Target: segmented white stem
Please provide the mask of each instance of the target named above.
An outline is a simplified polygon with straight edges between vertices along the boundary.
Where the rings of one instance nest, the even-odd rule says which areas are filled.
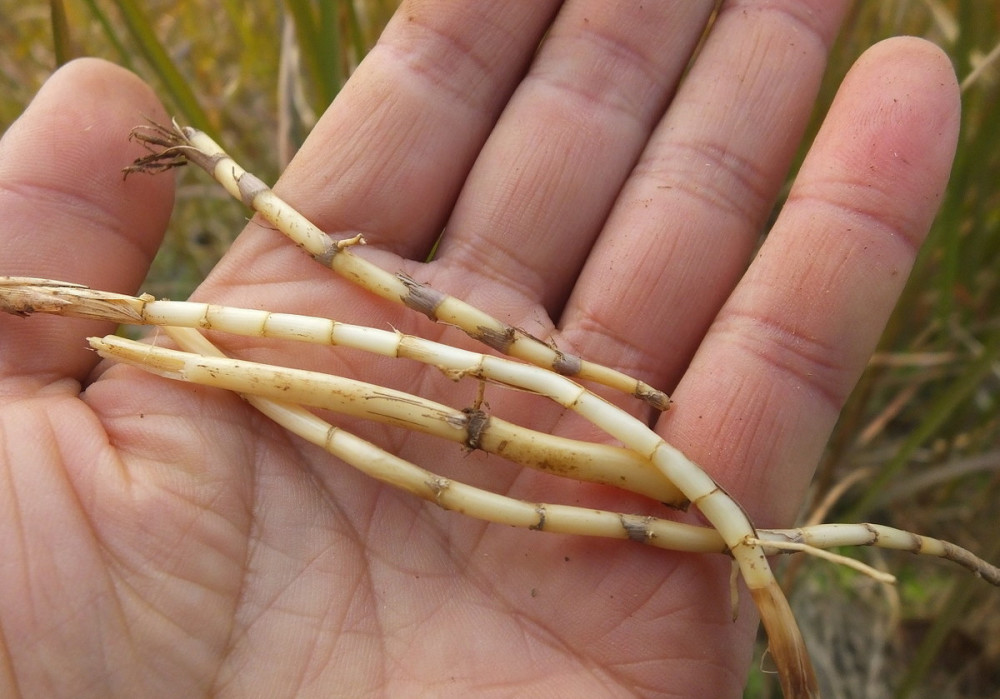
[[[620,372],[561,351],[517,328],[501,321],[467,303],[399,273],[393,274],[352,253],[350,247],[365,242],[357,235],[335,242],[293,207],[283,200],[259,178],[244,169],[204,132],[175,124],[173,131],[153,125],[136,129],[133,133],[135,138],[162,149],[134,163],[126,172],[152,171],[178,165],[180,157],[203,168],[233,196],[255,211],[317,260],[346,279],[387,300],[405,305],[424,314],[432,320],[458,327],[475,339],[501,352],[561,374],[606,385],[638,398],[659,410],[668,409],[670,401],[667,395],[647,384]]]
[[[210,329],[244,336],[274,338],[353,348],[388,357],[409,359],[437,367],[453,380],[464,375],[449,368],[468,364],[470,355],[447,345],[392,331],[348,324],[322,318],[192,302],[158,301],[147,295],[137,297],[33,278],[9,278],[0,284],[0,306],[12,312],[46,312],[78,317],[97,318],[117,323]],[[609,445],[582,442],[532,430],[488,415],[477,409],[459,410],[412,395],[393,392],[373,384],[357,384],[352,396],[367,391],[367,400],[354,400],[339,410],[358,416],[428,433],[502,456],[519,464],[563,476],[626,489],[681,509],[689,504],[681,492],[635,451]],[[492,381],[488,366],[482,378]],[[500,365],[512,360],[497,358]],[[327,395],[330,401],[340,393]]]

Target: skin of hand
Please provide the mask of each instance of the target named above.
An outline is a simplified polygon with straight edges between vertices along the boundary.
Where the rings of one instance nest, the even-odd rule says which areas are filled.
[[[613,4],[597,1],[569,3],[405,3],[275,188],[335,238],[363,232],[369,244],[358,253],[468,301],[567,350],[624,370],[672,393],[676,405],[654,423],[659,433],[711,473],[762,527],[792,521],[835,419],[879,336],[943,194],[958,133],[959,93],[948,58],[926,41],[901,37],[871,47],[849,74],[763,246],[758,241],[808,118],[845,4],[826,0],[725,4],[683,83],[679,83],[713,2]],[[186,386],[97,360],[84,338],[113,330],[101,323],[37,316],[0,318],[0,642],[0,693],[31,696],[368,695],[606,695],[739,696],[750,664],[757,618],[745,594],[736,623],[731,620],[726,557],[676,554],[635,544],[525,531],[471,520],[380,485],[275,427],[232,394]],[[174,196],[172,176],[120,176],[141,149],[125,137],[144,118],[169,119],[148,88],[125,70],[88,58],[57,71],[0,143],[1,273],[56,278],[127,293],[138,289],[162,236]],[[322,269],[267,226],[252,222],[195,295],[200,300],[332,317],[467,344],[459,333],[371,297]],[[519,498],[664,513],[639,499],[516,469],[498,459],[385,428],[360,425],[358,433],[427,468]],[[282,347],[262,340],[217,339],[239,356],[375,380],[461,407],[472,404],[477,386],[447,381],[434,369],[332,349]],[[544,430],[600,440],[602,434],[535,396],[487,387],[490,412]],[[423,261],[444,229],[434,262]]]

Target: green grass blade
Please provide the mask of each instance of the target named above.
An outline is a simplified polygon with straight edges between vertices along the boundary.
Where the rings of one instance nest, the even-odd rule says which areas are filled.
[[[55,60],[57,66],[61,66],[74,58],[78,55],[73,43],[63,0],[50,0],[50,20],[52,31]]]
[[[351,0],[346,0],[344,3],[347,13],[347,30],[349,34],[352,52],[351,57],[352,66],[356,66],[363,58],[369,48],[368,43],[365,39],[363,30],[361,26],[360,19],[354,4]],[[345,66],[343,77],[345,81],[351,68]]]
[[[128,50],[119,38],[119,33],[114,27],[112,21],[102,9],[97,5],[96,0],[84,0],[84,3],[100,25],[105,37],[117,53],[119,57],[120,64],[135,73],[133,57],[132,52]]]
[[[994,370],[994,365],[1000,358],[1000,328],[991,333],[979,356],[968,364],[965,372],[929,405],[925,416],[900,447],[893,458],[880,470],[877,476],[868,486],[865,494],[850,510],[845,517],[846,521],[864,521],[875,507],[889,484],[919,448],[934,436],[946,422],[980,385],[986,376]]]
[[[320,14],[320,39],[319,44],[320,54],[316,59],[322,70],[319,81],[321,88],[319,98],[322,102],[320,106],[323,110],[331,103],[343,84],[344,78],[341,63],[342,44],[339,23],[339,13],[340,0],[319,0]]]
[[[293,18],[300,47],[301,56],[311,80],[311,90],[314,110],[320,115],[337,94],[341,84],[341,41],[338,23],[339,11],[337,0],[318,0],[318,12],[314,12],[312,3],[307,0],[286,0],[286,5]]]
[[[150,24],[133,0],[116,0],[116,5],[121,13],[128,31],[135,40],[144,57],[162,82],[171,100],[187,123],[196,127],[211,135],[217,133],[187,82],[157,38]]]

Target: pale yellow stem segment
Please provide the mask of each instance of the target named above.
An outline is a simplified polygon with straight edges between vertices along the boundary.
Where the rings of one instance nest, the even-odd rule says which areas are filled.
[[[790,543],[801,544],[820,549],[855,546],[870,546],[938,557],[956,563],[995,586],[1000,586],[1000,569],[976,556],[968,550],[949,542],[882,525],[869,523],[826,523],[794,529],[758,530],[758,535],[768,552],[781,552],[770,545]]]
[[[729,552],[729,548],[715,529],[689,525],[653,517],[542,503],[526,503],[499,495],[476,493],[475,501],[481,505],[463,504],[462,494],[477,489],[433,474],[391,455],[370,465],[363,457],[352,455],[349,449],[332,453],[379,480],[405,487],[408,491],[446,507],[488,521],[549,531],[615,538],[626,538],[666,549],[689,552],[716,553]],[[271,400],[265,396],[304,398],[315,406],[329,407],[325,399],[310,392],[288,392],[284,386],[297,380],[296,373],[306,373],[225,358],[207,339],[191,329],[166,327],[167,333],[190,352],[180,353],[111,336],[98,350],[154,373],[206,385],[238,391],[257,408]],[[935,556],[957,563],[993,585],[1000,586],[1000,569],[951,543],[876,524],[823,524],[794,529],[760,529],[753,544],[760,543],[766,555],[802,552],[856,569],[883,583],[891,583],[893,578],[858,561],[822,551],[834,547],[870,546]],[[335,428],[304,409],[282,402],[279,408],[262,409],[270,418],[313,443],[328,449],[326,434]],[[178,368],[211,356],[218,361],[203,363],[204,370],[185,374]],[[453,496],[441,502],[436,488],[447,479]],[[278,388],[272,388],[273,375],[258,372],[259,365],[281,373]],[[353,436],[340,439],[336,444],[361,439]],[[336,385],[338,378],[316,373]],[[362,451],[370,457],[374,444]]]

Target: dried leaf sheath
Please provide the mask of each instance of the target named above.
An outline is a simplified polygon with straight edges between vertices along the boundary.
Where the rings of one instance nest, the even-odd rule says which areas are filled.
[[[206,170],[233,196],[258,213],[318,261],[354,283],[389,301],[401,303],[426,315],[432,320],[456,326],[475,339],[499,351],[562,374],[606,385],[639,398],[660,411],[669,408],[669,397],[657,389],[617,371],[560,351],[519,329],[505,323],[456,298],[442,293],[401,274],[393,274],[352,253],[349,247],[362,242],[359,236],[337,243],[274,193],[264,182],[241,167],[204,133],[189,127],[175,126],[172,130],[154,125],[135,129],[133,136],[148,145],[156,147],[150,155],[136,161],[126,172],[156,171],[181,164],[185,159]]]
[[[670,403],[665,395],[616,371],[593,365],[557,351],[518,329],[498,321],[459,300],[444,295],[409,278],[382,270],[354,254],[349,247],[364,242],[358,237],[336,243],[279,198],[262,181],[242,169],[208,137],[194,130],[175,127],[174,131],[154,126],[139,130],[136,135],[148,145],[159,148],[126,171],[167,169],[191,160],[207,170],[234,196],[243,201],[323,264],[379,296],[424,313],[433,320],[453,324],[493,348],[527,360],[549,370],[546,377],[523,375],[512,366],[489,363],[489,356],[470,368],[447,368],[457,376],[465,375],[503,382],[540,393],[590,420],[649,462],[698,507],[715,528],[736,561],[760,611],[786,696],[813,696],[816,690],[816,681],[800,634],[785,598],[771,572],[766,557],[771,548],[766,547],[741,508],[707,474],[636,419],[606,403],[573,382],[559,383],[550,378],[562,374],[597,381],[638,397],[661,410]],[[12,305],[10,309],[23,313],[25,308]]]
[[[345,404],[330,396],[344,390],[344,379],[324,374],[236,360],[224,356],[202,336],[192,330],[167,327],[167,333],[190,351],[180,352],[111,336],[90,342],[104,356],[139,367],[148,372],[193,383],[239,392],[247,399],[261,399],[281,404],[286,417],[279,423],[316,444],[324,447],[327,432],[338,429],[300,408],[289,405],[288,401],[341,411]],[[350,451],[333,453],[369,474],[398,486],[404,481],[408,491],[440,504],[440,484],[447,480],[457,499],[449,500],[446,509],[458,509],[471,516],[490,521],[566,533],[629,539],[667,549],[713,554],[729,550],[716,530],[644,516],[541,503],[525,503],[494,494],[476,494],[477,501],[490,502],[495,509],[466,509],[459,494],[471,487],[418,468],[421,479],[411,475],[390,475],[396,467],[417,468],[389,454],[396,465],[382,470],[358,463]],[[818,550],[844,546],[873,546],[941,557],[956,562],[995,585],[1000,585],[1000,570],[961,548],[945,542],[874,524],[827,524],[795,529],[758,530],[758,540],[767,555]],[[419,398],[403,394],[400,415],[417,406]],[[888,583],[892,578],[862,566],[864,573]],[[379,401],[381,396],[363,393],[365,401]],[[544,524],[555,520],[559,522],[556,530]],[[544,519],[533,519],[526,514],[529,510]],[[834,557],[835,562],[851,564],[842,557]],[[519,513],[508,517],[507,507]],[[369,444],[366,453],[379,448]],[[372,410],[380,414],[385,404]],[[595,522],[589,522],[590,513],[595,513]],[[350,413],[371,418],[352,409]],[[269,416],[278,409],[265,411]]]

